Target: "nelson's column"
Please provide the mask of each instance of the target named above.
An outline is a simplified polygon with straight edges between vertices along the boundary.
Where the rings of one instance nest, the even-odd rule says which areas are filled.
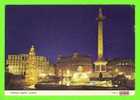
[[[104,60],[103,55],[103,48],[104,50],[103,45],[103,21],[105,18],[103,15],[102,10],[103,9],[99,8],[99,13],[97,18],[98,24],[98,56],[97,61],[94,62],[95,66],[95,72],[106,72],[106,67],[107,61]]]

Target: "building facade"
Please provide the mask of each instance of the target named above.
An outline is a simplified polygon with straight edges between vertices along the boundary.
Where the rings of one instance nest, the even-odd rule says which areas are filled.
[[[6,65],[8,66],[8,70],[10,74],[11,73],[15,75],[25,75],[26,71],[26,70],[28,67],[28,60],[27,62],[28,58],[28,54],[14,54],[16,55],[11,54],[13,55],[8,55],[8,59],[6,61]],[[49,75],[47,74],[52,74],[55,73],[50,71],[54,68],[53,67],[50,63],[50,62],[47,57],[41,56],[35,56],[36,58],[36,65],[38,69],[38,74],[41,75],[39,74],[44,74]]]
[[[130,59],[120,58],[116,58],[109,60],[107,65],[108,69],[109,70],[107,71],[112,73],[112,76],[114,76],[120,73],[122,73],[129,77],[130,79],[130,77],[133,78],[134,78],[135,69],[134,60]]]
[[[56,68],[56,75],[60,76],[64,76],[66,74],[64,73],[70,72],[72,75],[76,70],[77,72],[77,70],[79,66],[83,67],[84,71],[87,72],[92,72],[93,66],[93,61],[91,57],[89,56],[81,55],[81,54],[77,52],[72,55],[70,56],[65,56],[59,55],[57,59]]]
[[[25,70],[27,66],[27,63],[26,65],[27,62],[26,63],[27,59],[28,55],[26,54],[21,54],[17,55],[8,55],[8,59],[6,61],[7,67],[8,65],[8,71],[13,74],[16,75],[24,75],[25,74]]]

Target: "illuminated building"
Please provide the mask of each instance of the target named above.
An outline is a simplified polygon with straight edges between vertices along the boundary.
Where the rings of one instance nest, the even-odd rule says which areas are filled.
[[[104,17],[102,13],[102,9],[100,7],[99,10],[99,14],[97,18],[98,24],[98,57],[97,61],[94,62],[95,66],[95,72],[106,72],[106,68],[107,60],[106,62],[103,58],[103,48],[104,50],[103,45],[103,21],[105,17]]]
[[[112,72],[112,76],[115,76],[121,73],[126,74],[124,75],[128,76],[129,79],[131,75],[131,78],[135,79],[134,78],[134,71],[135,73],[134,61],[131,59],[118,58],[114,58],[114,59],[109,60],[107,65],[108,67],[108,72]]]
[[[28,55],[26,54],[20,54],[18,55],[8,55],[8,58],[6,64],[7,62],[8,67],[8,71],[13,74],[16,75],[24,75],[26,66],[27,66],[26,62]]]
[[[59,55],[57,59],[56,68],[57,71],[56,72],[57,75],[60,76],[64,76],[64,74],[65,74],[67,70],[69,70],[71,74],[76,71],[78,70],[76,69],[80,66],[82,66],[84,71],[87,72],[92,72],[93,65],[93,61],[91,57],[89,56],[81,55],[80,53],[76,52],[71,56],[65,56]]]
[[[8,72],[13,74],[16,75],[25,75],[26,69],[28,66],[27,62],[28,58],[28,54],[10,54],[12,55],[8,55],[8,59],[7,59],[6,63],[8,67]],[[52,65],[50,63],[48,59],[49,58],[47,58],[43,56],[37,56],[36,54],[36,64],[38,67],[38,75],[39,73],[38,77],[39,76],[42,74],[47,74],[45,75],[52,74],[50,75],[54,74],[54,70],[53,72],[54,69]]]

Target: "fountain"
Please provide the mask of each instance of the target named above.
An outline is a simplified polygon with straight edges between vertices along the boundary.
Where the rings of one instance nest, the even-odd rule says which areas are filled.
[[[85,85],[89,83],[90,81],[89,77],[85,71],[84,73],[84,70],[82,66],[80,66],[77,68],[77,72],[74,73],[71,80],[72,84],[77,85]]]

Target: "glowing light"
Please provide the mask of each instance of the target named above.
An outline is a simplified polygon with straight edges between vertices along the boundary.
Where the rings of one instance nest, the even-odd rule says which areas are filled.
[[[50,76],[55,74],[50,72],[48,75],[50,75]]]
[[[120,75],[121,75],[125,74],[122,72],[117,73]]]
[[[58,81],[60,82],[57,84],[62,85],[62,81]]]
[[[69,74],[70,74],[70,70],[66,70],[66,73]]]
[[[82,72],[84,71],[82,70],[84,70],[82,66],[79,66],[77,70],[77,71]]]
[[[116,67],[115,72],[118,73],[119,71],[118,67],[117,69]]]
[[[66,71],[66,75],[67,77],[71,76],[70,70],[68,68]]]
[[[130,75],[126,75],[124,76],[130,80],[132,80],[132,76]]]
[[[67,81],[66,86],[70,86],[70,82],[68,82]]]
[[[75,83],[82,84],[80,83],[84,84],[88,83],[90,80],[89,79],[89,75],[88,77],[87,73],[83,72],[83,67],[79,66],[77,70],[79,72],[75,72],[72,77],[72,82]]]
[[[98,65],[106,65],[107,63],[107,61],[97,61],[93,64]]]
[[[45,73],[41,73],[40,75],[39,73],[39,77],[44,78],[46,77],[46,74]]]
[[[67,86],[69,86],[71,82],[70,77],[71,77],[71,73],[69,69],[65,70],[67,71],[63,71],[65,72],[63,76],[64,78],[63,79],[63,83],[61,83]]]
[[[30,85],[32,86],[28,86],[29,89],[35,89],[35,85]]]

